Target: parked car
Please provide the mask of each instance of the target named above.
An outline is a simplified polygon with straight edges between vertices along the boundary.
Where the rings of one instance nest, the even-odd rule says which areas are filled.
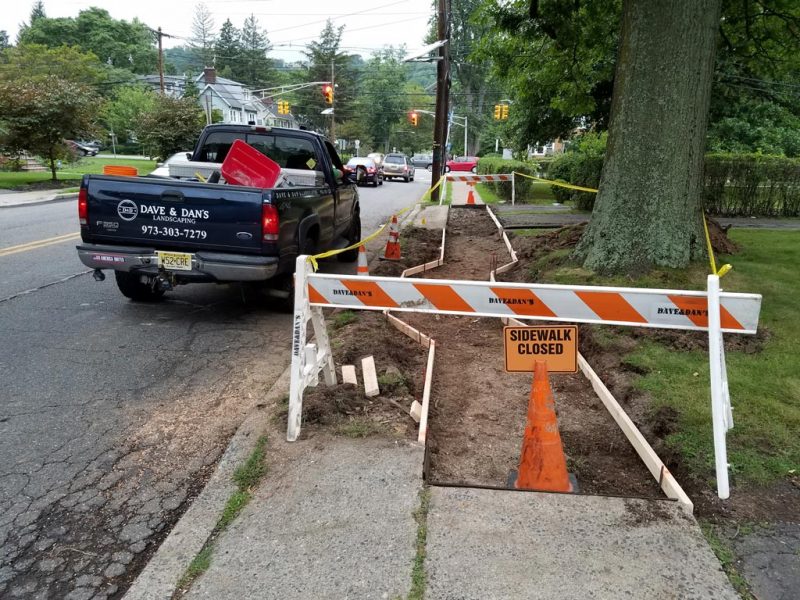
[[[74,153],[79,156],[95,156],[99,152],[98,148],[93,147],[82,144],[73,140],[65,140],[67,147]]]
[[[433,156],[429,154],[422,154],[418,155],[414,154],[410,159],[414,167],[424,168],[428,170],[428,171],[432,171]]]
[[[345,173],[359,185],[370,183],[376,187],[383,184],[384,176],[383,167],[378,165],[372,158],[364,157],[352,157],[344,167]]]
[[[479,159],[478,157],[463,156],[465,157],[457,157],[446,162],[445,172],[456,171],[463,171],[461,172],[469,171],[473,173],[477,173],[477,163]]]
[[[98,140],[77,140],[76,142],[81,145],[91,147],[97,149],[98,151],[102,149],[102,143]]]
[[[367,157],[373,159],[376,164],[376,165],[381,166],[383,165],[383,160],[384,162],[385,155],[381,153],[371,153],[367,155]]]
[[[406,155],[397,153],[392,153],[385,156],[383,167],[385,179],[396,178],[400,178],[407,182],[414,180],[414,167]]]
[[[166,177],[170,177],[169,165],[179,163],[184,163],[188,162],[192,154],[192,151],[184,151],[171,155],[166,161],[157,164],[157,168],[148,175]]]

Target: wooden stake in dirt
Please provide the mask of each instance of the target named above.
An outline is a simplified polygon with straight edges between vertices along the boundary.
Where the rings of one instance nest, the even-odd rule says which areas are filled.
[[[347,384],[358,385],[358,382],[355,367],[354,365],[342,365],[342,373],[343,383]]]
[[[362,359],[362,372],[364,383],[365,395],[368,397],[377,396],[380,392],[376,373],[376,369],[373,356],[369,356]]]

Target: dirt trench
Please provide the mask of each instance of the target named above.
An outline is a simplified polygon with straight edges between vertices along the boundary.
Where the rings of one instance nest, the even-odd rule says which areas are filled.
[[[530,374],[509,374],[504,371],[502,324],[498,319],[404,313],[401,318],[437,341],[428,435],[430,483],[505,487],[510,472],[517,468],[532,379]],[[561,435],[569,469],[577,478],[580,493],[663,498],[662,492],[582,374],[560,374],[551,376]],[[505,264],[511,259],[497,229],[484,209],[450,208],[444,266],[426,273],[426,278],[487,280],[491,266]]]

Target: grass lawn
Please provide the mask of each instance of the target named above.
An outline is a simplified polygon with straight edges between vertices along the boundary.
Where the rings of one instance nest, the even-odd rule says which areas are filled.
[[[717,259],[719,264],[729,261],[735,268],[721,280],[724,290],[763,294],[763,301],[759,329],[768,332],[761,352],[728,351],[726,355],[735,426],[727,435],[732,482],[763,484],[798,473],[800,468],[800,356],[797,351],[800,335],[797,300],[800,295],[800,278],[797,274],[797,265],[800,261],[800,231],[781,231],[733,229],[730,236],[742,247],[737,255]],[[623,361],[644,371],[635,384],[652,397],[654,410],[661,406],[673,407],[679,415],[678,430],[667,438],[667,442],[678,451],[694,474],[713,482],[713,447],[709,389],[708,355],[703,351],[682,351],[654,341],[640,341]],[[546,274],[540,279],[562,283],[586,282],[602,284],[704,289],[707,265],[697,265],[685,270],[658,270],[634,282],[623,278],[601,278],[565,263],[566,255],[559,250],[543,260],[551,263],[538,265]],[[613,333],[601,337],[613,345]]]
[[[102,158],[93,157],[86,157],[73,164],[66,165],[56,173],[59,181],[69,181],[80,180],[83,174],[101,174],[105,165],[124,166],[131,166],[137,168],[140,174],[146,174],[155,169],[156,162],[149,160]],[[41,184],[51,181],[51,171],[41,172],[0,172],[0,189],[15,189],[23,191],[33,184]]]

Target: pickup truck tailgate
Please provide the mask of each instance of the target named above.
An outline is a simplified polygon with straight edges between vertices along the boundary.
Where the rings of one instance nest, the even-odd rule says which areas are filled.
[[[263,193],[257,189],[226,185],[211,185],[150,177],[113,177],[91,176],[86,179],[88,207],[88,228],[84,228],[83,239],[87,242],[112,242],[194,250],[213,250],[258,253],[261,249],[261,222]]]

